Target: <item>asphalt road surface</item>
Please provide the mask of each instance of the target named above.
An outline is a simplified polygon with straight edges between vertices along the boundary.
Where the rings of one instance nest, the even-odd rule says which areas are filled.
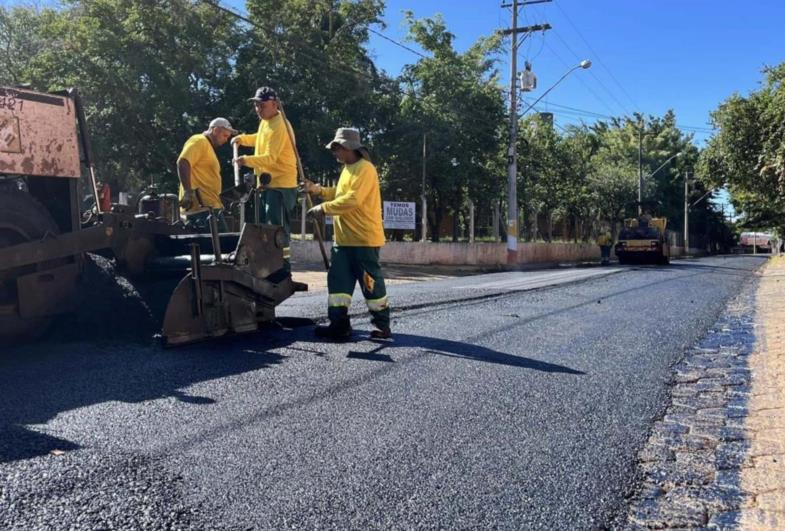
[[[297,319],[324,315],[325,293],[299,294],[278,309],[287,328],[173,350],[163,350],[143,332],[84,340],[81,333],[53,337],[41,344],[5,348],[0,363],[0,529],[88,529],[445,528],[562,529],[614,527],[626,512],[626,497],[635,486],[635,458],[653,421],[666,405],[670,365],[712,325],[727,301],[753,277],[763,258],[739,256],[675,262],[669,267],[590,268],[490,274],[391,287],[395,336],[392,342],[369,342],[370,325],[361,302],[353,308],[354,339],[347,343],[320,343]],[[123,321],[127,308],[110,309],[115,324]]]

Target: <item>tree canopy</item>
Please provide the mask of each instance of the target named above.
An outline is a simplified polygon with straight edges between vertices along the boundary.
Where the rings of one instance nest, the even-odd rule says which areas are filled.
[[[734,199],[734,204],[742,215],[742,223],[751,228],[775,228],[781,234],[785,233],[785,84],[785,62],[776,67],[765,69],[762,87],[745,97],[738,94],[731,95],[711,114],[712,122],[720,131],[711,140],[701,156],[700,165],[700,174],[704,181],[714,186],[727,186]]]
[[[259,121],[247,99],[257,87],[267,85],[277,89],[295,131],[307,176],[323,182],[337,178],[338,165],[324,146],[339,126],[358,126],[378,165],[385,199],[416,201],[423,192],[423,161],[431,234],[438,240],[450,220],[454,239],[461,233],[468,202],[488,213],[505,199],[509,110],[496,63],[506,44],[498,33],[479,39],[462,52],[455,48],[455,37],[440,16],[420,19],[406,12],[407,38],[423,51],[395,77],[378,68],[367,46],[372,27],[383,27],[384,0],[247,0],[243,16],[227,10],[218,0],[63,0],[54,7],[0,7],[0,85],[27,85],[39,91],[78,87],[84,99],[100,177],[129,192],[153,181],[169,189],[176,187],[175,159],[187,137],[203,130],[212,118],[223,115],[242,131],[255,131]],[[660,212],[675,221],[682,219],[684,172],[693,169],[699,154],[690,137],[678,129],[674,113],[661,116],[634,116],[563,128],[535,115],[520,117],[518,182],[525,237],[550,237],[556,220],[573,227],[572,238],[590,238],[601,224],[614,224],[633,212],[637,196],[639,136],[643,175],[648,176],[677,151],[683,154],[645,180],[645,197],[658,200]],[[783,67],[770,71],[766,88],[746,99],[734,96],[713,115],[722,130],[701,163],[707,177],[693,187],[695,196],[725,181],[749,211],[771,205],[771,186],[783,189]],[[697,220],[721,223],[707,201],[695,206]],[[227,185],[232,178],[227,145],[219,150]],[[771,124],[764,132],[754,129],[757,123]],[[547,224],[534,231],[540,218]]]

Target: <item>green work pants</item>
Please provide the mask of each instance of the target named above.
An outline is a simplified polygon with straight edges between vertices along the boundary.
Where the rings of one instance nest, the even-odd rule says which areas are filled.
[[[278,225],[282,227],[285,235],[284,250],[284,268],[287,272],[291,272],[290,253],[291,221],[293,219],[297,201],[297,188],[274,188],[264,190],[259,194],[260,202],[260,222],[274,225]]]
[[[348,312],[355,286],[358,281],[370,313],[372,322],[378,329],[384,329],[390,327],[390,312],[383,275],[379,262],[379,247],[349,247],[333,246],[331,252],[331,263],[328,275],[328,314],[332,326],[340,328],[349,326]]]

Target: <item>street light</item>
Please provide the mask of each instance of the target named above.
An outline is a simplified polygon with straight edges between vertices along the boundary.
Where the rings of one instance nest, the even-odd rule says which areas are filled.
[[[684,152],[678,152],[670,157],[656,169],[652,172],[646,176],[647,179],[652,177],[661,170],[672,160],[682,155]],[[642,206],[643,198],[642,194],[643,190],[643,184],[644,178],[641,176],[638,183],[638,214],[641,215],[642,213]]]
[[[592,66],[592,62],[589,60],[582,60],[581,62],[573,67],[569,70],[555,83],[549,88],[538,98],[523,111],[520,115],[524,115],[530,110],[538,103],[552,90],[572,72],[578,69],[587,69]]]
[[[677,157],[682,155],[684,153],[680,152],[677,152],[677,153],[668,158],[667,160],[651,173],[646,177],[650,178],[652,177],[663,168],[672,160]]]
[[[507,264],[517,264],[518,220],[517,177],[517,131],[518,113],[516,107],[516,86],[517,73],[515,69],[515,54],[511,66],[511,95],[510,102],[511,106],[510,143],[508,150],[508,213],[507,236]],[[582,60],[581,62],[568,70],[548,89],[522,112],[521,116],[530,110],[572,72],[578,69],[587,69],[591,67],[591,60]],[[512,40],[515,42],[515,35]]]

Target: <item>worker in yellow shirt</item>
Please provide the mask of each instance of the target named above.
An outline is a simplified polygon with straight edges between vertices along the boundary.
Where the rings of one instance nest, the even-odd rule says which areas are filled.
[[[222,230],[227,230],[222,214],[223,204],[220,198],[222,187],[220,164],[216,155],[215,148],[222,146],[237,132],[226,118],[214,118],[206,131],[192,136],[187,140],[177,160],[177,172],[180,183],[179,194],[181,213],[185,215],[187,225],[203,228],[207,227],[208,207],[215,209]]]
[[[598,235],[597,240],[597,244],[599,245],[601,252],[601,265],[608,265],[610,260],[610,256],[611,248],[613,244],[613,240],[611,234],[607,229],[603,229],[603,231]]]
[[[254,147],[254,155],[237,157],[236,163],[253,169],[259,186],[259,176],[263,173],[270,173],[271,179],[259,196],[261,203],[261,222],[282,226],[285,233],[284,256],[284,267],[287,272],[291,272],[290,259],[290,245],[291,223],[297,203],[297,171],[295,150],[292,144],[295,138],[290,123],[284,119],[279,109],[279,100],[275,91],[269,87],[260,87],[249,101],[252,101],[260,121],[257,133],[240,135],[232,139],[232,144],[236,143],[241,146]]]
[[[328,274],[328,313],[330,325],[316,327],[316,336],[337,339],[347,339],[352,335],[348,312],[356,282],[359,283],[376,329],[370,333],[373,339],[387,339],[391,338],[390,321],[390,312],[383,274],[379,262],[379,252],[385,241],[383,229],[380,187],[376,167],[371,163],[368,151],[361,143],[359,132],[352,128],[339,128],[333,140],[326,146],[344,166],[336,187],[323,187],[310,181],[304,183],[305,191],[320,198],[324,201],[307,212],[312,216],[329,215],[333,216],[335,240],[331,252],[331,264]]]

